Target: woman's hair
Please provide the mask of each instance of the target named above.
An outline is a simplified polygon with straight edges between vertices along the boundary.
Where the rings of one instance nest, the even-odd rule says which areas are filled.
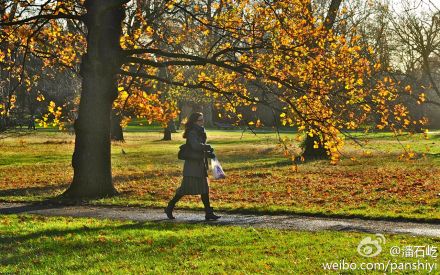
[[[186,138],[188,133],[190,129],[191,130],[193,126],[203,114],[200,112],[193,112],[189,117],[186,123],[185,124],[185,130],[183,134],[183,138]]]

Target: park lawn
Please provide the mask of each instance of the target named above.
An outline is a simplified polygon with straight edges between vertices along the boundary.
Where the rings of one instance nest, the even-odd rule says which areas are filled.
[[[350,141],[344,149],[344,157],[338,165],[333,165],[326,161],[316,161],[299,164],[295,173],[291,160],[283,156],[281,148],[277,144],[277,135],[270,132],[263,132],[255,136],[249,132],[208,130],[209,142],[213,145],[227,175],[225,180],[211,180],[210,186],[213,206],[224,211],[291,213],[365,217],[372,218],[399,218],[440,221],[440,131],[429,133],[429,139],[424,139],[419,136],[404,136],[397,141],[388,133],[371,134],[366,136],[358,134],[361,141],[367,143],[364,148],[355,147]],[[121,195],[114,197],[91,201],[95,204],[132,205],[151,207],[164,207],[180,183],[182,162],[176,158],[178,147],[183,141],[180,133],[173,135],[173,141],[161,141],[162,133],[149,131],[142,132],[137,129],[125,133],[126,143],[115,142],[112,146],[112,157],[114,182]],[[0,139],[0,201],[41,201],[61,194],[71,181],[73,172],[70,162],[74,146],[74,136],[66,133],[37,131],[20,137]],[[201,210],[202,205],[198,196],[187,196],[176,207]],[[419,153],[419,158],[412,160],[398,160],[399,156],[407,146]],[[289,138],[294,138],[293,134],[281,133]]]
[[[359,268],[362,263],[385,263],[389,261],[396,264],[421,261],[426,266],[435,267],[432,274],[438,272],[438,259],[427,255],[416,257],[390,256],[390,247],[396,246],[400,248],[422,246],[425,251],[427,246],[440,247],[440,238],[415,237],[407,235],[385,235],[386,242],[382,246],[382,252],[376,257],[363,257],[356,251],[361,240],[367,237],[378,238],[372,234],[340,232],[309,232],[210,225],[202,222],[198,224],[181,224],[173,222],[142,223],[125,221],[100,220],[88,218],[51,217],[24,215],[0,216],[0,250],[2,254],[0,261],[0,274],[13,274],[17,273],[32,274],[100,274],[104,273],[121,274],[147,273],[164,274],[188,273],[193,274],[249,274],[260,273],[283,274],[314,274],[331,273],[323,269],[324,264],[347,262],[356,263]],[[369,271],[356,270],[356,274],[383,274],[384,270]],[[419,272],[426,273],[426,269],[419,268]]]

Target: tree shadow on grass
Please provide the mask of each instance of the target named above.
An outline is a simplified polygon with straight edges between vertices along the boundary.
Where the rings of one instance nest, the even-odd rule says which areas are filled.
[[[164,176],[164,172],[163,172],[158,169],[156,170],[147,171],[142,173],[119,175],[117,175],[113,176],[113,182],[116,183],[124,182],[129,181],[134,181],[150,179],[155,178],[162,176]],[[169,171],[165,174],[168,176],[181,176],[181,171],[177,170],[175,171]]]
[[[27,234],[19,235],[4,235],[0,236],[0,245],[26,241],[39,238],[46,237],[64,237],[69,234],[79,234],[87,232],[88,233],[98,232],[104,230],[116,230],[139,229],[143,229],[152,230],[161,229],[158,225],[154,223],[137,222],[117,226],[113,225],[100,226],[96,227],[89,227],[85,225],[79,228],[67,229],[52,229],[39,231]],[[41,207],[32,206],[22,207],[16,207],[12,210],[15,214],[31,210],[44,209],[60,208],[62,206],[57,206],[41,205]],[[167,230],[171,229],[174,225],[164,223],[163,230]],[[44,216],[40,216],[42,221],[49,218]],[[26,220],[26,216],[24,216],[23,220]],[[77,219],[76,217],[71,219]],[[7,214],[12,214],[10,213],[4,213]]]
[[[59,185],[54,186],[54,185],[35,187],[30,187],[20,188],[8,189],[0,190],[0,198],[4,196],[32,196],[39,195],[52,194],[56,192],[56,191],[60,191],[65,190],[68,186],[68,184],[63,184]]]
[[[78,249],[89,249],[97,245],[93,242],[87,243],[88,244],[80,243],[75,244],[70,242],[55,241],[56,238],[63,238],[70,234],[74,235],[87,234],[91,234],[105,230],[111,230],[138,229],[142,227],[143,223],[138,223],[134,224],[126,224],[119,226],[109,226],[89,227],[84,225],[80,228],[66,229],[54,229],[44,230],[22,235],[4,235],[0,236],[0,246],[3,250],[5,246],[8,247],[12,244],[16,244],[19,243],[24,244],[29,241],[32,242],[33,240],[45,238],[49,242],[56,242],[56,247],[52,248],[48,245],[43,245],[39,248],[38,245],[32,245],[29,252],[25,253],[21,253],[17,251],[10,257],[4,257],[0,258],[0,265],[5,265],[18,264],[32,257],[37,252],[38,255],[49,255],[54,252],[60,252],[66,256],[72,251],[78,251]],[[43,206],[39,209],[46,209],[51,207]],[[35,209],[35,205],[31,208]],[[15,211],[19,209],[12,209]],[[54,251],[54,249],[59,251]]]
[[[244,138],[245,139],[236,140],[238,139],[224,140],[220,139],[210,140],[208,143],[212,145],[240,145],[244,144],[249,145],[265,145],[269,144],[271,145],[275,143],[276,143],[277,139],[275,138],[265,139],[265,138],[255,141],[250,142]]]
[[[292,161],[288,159],[283,159],[275,161],[271,160],[272,161],[264,161],[264,158],[260,158],[259,161],[255,162],[254,163],[255,159],[249,160],[249,164],[240,165],[240,167],[238,167],[228,168],[227,171],[237,171],[250,170],[254,170],[268,168],[286,167],[290,165],[292,165]],[[228,161],[228,158],[226,158],[220,161],[222,162],[220,163],[224,164],[229,162],[232,163],[236,161]],[[237,159],[235,158],[230,158],[235,160]]]
[[[436,159],[439,158],[440,158],[440,153],[433,153],[431,154],[426,154],[427,157]]]
[[[56,198],[57,194],[64,191],[69,187],[70,183],[64,183],[59,185],[53,185],[32,187],[28,187],[7,189],[0,190],[0,201],[2,197],[9,197],[13,196],[28,197],[31,201],[33,196],[46,196],[44,195],[52,196]],[[130,181],[135,181],[153,179],[162,176],[164,176],[164,172],[157,170],[153,170],[140,173],[117,175],[113,176],[113,183],[117,184]],[[165,176],[181,176],[182,171],[181,173],[180,169],[175,171],[168,171]]]
[[[174,246],[184,246],[183,254],[188,249],[188,245],[197,249],[204,249],[207,239],[208,245],[223,246],[218,241],[219,236],[213,232],[207,232],[200,236],[194,236],[179,233],[179,231],[194,229],[192,225],[162,222],[150,223],[139,222],[119,225],[89,226],[85,225],[76,228],[64,229],[51,229],[38,231],[26,234],[4,234],[0,236],[0,250],[9,251],[0,258],[0,266],[12,266],[12,269],[31,265],[33,270],[46,269],[48,264],[55,264],[49,268],[65,272],[69,270],[82,270],[86,271],[95,267],[97,261],[111,263],[118,262],[135,263],[137,262],[125,253],[136,252],[146,257],[145,265],[153,269],[155,264],[169,262],[170,255],[175,254]],[[74,256],[79,257],[77,261],[67,261],[57,265],[50,258],[54,256],[69,259]],[[134,251],[132,245],[137,245]],[[175,265],[170,264],[170,269]],[[168,230],[172,234],[167,234]]]
[[[38,202],[40,203],[34,203],[6,208],[0,208],[0,214],[6,215],[11,214],[17,214],[26,213],[32,211],[51,209],[62,208],[63,206],[59,204],[52,204],[44,203]],[[0,238],[0,243],[1,241],[1,236]]]

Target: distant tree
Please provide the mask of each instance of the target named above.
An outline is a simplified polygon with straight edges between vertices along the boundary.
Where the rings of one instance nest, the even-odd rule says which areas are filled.
[[[440,46],[440,10],[433,4],[425,2],[426,10],[417,12],[416,8],[407,1],[403,2],[404,10],[394,14],[391,14],[392,30],[395,36],[397,44],[396,51],[401,62],[406,66],[402,68],[406,75],[432,91],[434,94],[428,97],[425,93],[418,94],[425,103],[434,105],[438,108],[440,108]],[[423,74],[416,73],[421,70]]]

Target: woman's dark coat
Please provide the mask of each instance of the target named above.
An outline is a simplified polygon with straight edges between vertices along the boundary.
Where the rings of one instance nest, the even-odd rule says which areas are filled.
[[[192,150],[205,156],[204,151],[204,146],[206,142],[206,134],[203,127],[195,125],[190,129],[189,129],[186,135],[186,142]],[[183,172],[183,176],[198,177],[204,178],[208,176],[207,171],[207,161],[206,157],[201,158],[203,159],[197,160],[185,160],[184,165]]]

